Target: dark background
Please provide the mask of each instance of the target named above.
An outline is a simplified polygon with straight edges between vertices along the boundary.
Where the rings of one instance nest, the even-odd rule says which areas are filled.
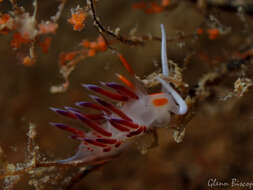
[[[143,155],[137,149],[138,143],[119,157],[102,168],[93,172],[83,179],[74,189],[83,189],[124,190],[131,189],[140,190],[147,189],[158,190],[195,189],[199,190],[210,189],[207,184],[208,179],[215,178],[220,181],[230,182],[234,177],[242,181],[252,181],[253,163],[252,156],[253,138],[252,124],[253,120],[252,97],[252,91],[249,91],[243,98],[234,97],[225,101],[220,100],[233,90],[233,83],[239,77],[244,75],[238,70],[224,79],[222,83],[212,89],[212,97],[200,102],[194,118],[187,124],[185,137],[182,143],[178,144],[172,139],[172,131],[163,128],[158,131],[159,145]],[[83,5],[84,1],[69,1],[59,22],[59,29],[54,37],[48,54],[42,54],[38,48],[38,60],[32,67],[27,67],[21,64],[16,53],[9,47],[11,35],[0,35],[0,145],[4,153],[4,157],[10,163],[24,162],[27,143],[27,132],[30,121],[36,125],[38,134],[36,141],[40,148],[41,153],[47,160],[64,159],[74,154],[79,143],[69,138],[67,133],[54,128],[49,125],[50,121],[59,122],[68,121],[49,110],[49,107],[73,106],[75,101],[88,100],[87,91],[81,87],[81,83],[96,83],[100,81],[116,81],[115,73],[126,73],[118,58],[108,51],[86,59],[78,64],[70,77],[70,86],[67,92],[58,94],[50,94],[50,87],[64,82],[59,73],[58,57],[61,52],[77,49],[82,39],[96,40],[98,33],[92,25],[91,17],[87,21],[84,30],[80,32],[74,32],[71,25],[66,20],[71,16],[70,9],[79,5]],[[178,31],[188,34],[194,33],[207,20],[203,13],[191,1],[181,1],[174,6],[161,13],[147,15],[143,11],[132,9],[132,4],[137,1],[111,0],[101,1],[97,4],[97,12],[103,23],[113,28],[120,27],[122,35],[127,35],[130,30],[137,25],[137,35],[145,35],[149,33],[160,37],[160,24],[164,23],[168,37],[176,36]],[[168,44],[168,57],[181,65],[186,57],[193,52],[198,52],[191,59],[188,66],[184,71],[184,79],[190,86],[194,86],[203,75],[220,67],[219,63],[210,64],[197,57],[201,53],[206,53],[212,61],[216,57],[221,57],[228,61],[234,51],[238,51],[243,44],[250,35],[243,32],[244,25],[240,20],[236,12],[229,12],[215,8],[208,8],[209,13],[215,16],[225,27],[231,27],[232,32],[215,40],[209,40],[206,35],[196,40],[195,38],[172,42]],[[125,57],[140,77],[144,77],[160,68],[160,41],[147,42],[144,46],[132,47],[119,43],[113,44]],[[46,20],[55,14],[59,1],[39,1],[39,19]],[[30,175],[25,175],[13,189],[35,189],[27,184]],[[245,77],[252,78],[250,67],[253,61],[248,60]],[[21,1],[20,3],[28,10],[32,10],[32,1]],[[0,7],[3,12],[10,9],[9,3],[4,2]],[[58,189],[57,185],[46,184],[46,189]],[[252,18],[248,15],[247,20],[251,26]]]

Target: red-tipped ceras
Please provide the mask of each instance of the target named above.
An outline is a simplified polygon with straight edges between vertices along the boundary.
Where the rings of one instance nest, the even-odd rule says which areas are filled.
[[[70,132],[73,133],[71,137],[81,141],[79,149],[75,155],[65,160],[58,161],[58,163],[66,164],[71,163],[81,163],[90,165],[107,160],[118,154],[133,141],[134,138],[141,135],[146,131],[162,124],[164,125],[170,123],[170,113],[172,112],[176,114],[185,114],[187,111],[187,106],[185,102],[177,92],[172,87],[167,81],[159,77],[156,78],[162,84],[162,93],[148,94],[142,89],[136,85],[132,84],[131,82],[121,75],[117,75],[126,86],[115,82],[101,83],[101,87],[96,85],[86,84],[82,86],[88,89],[113,100],[122,102],[122,104],[112,104],[96,96],[90,96],[95,102],[78,102],[75,104],[79,107],[97,110],[98,114],[87,114],[82,112],[78,109],[69,107],[65,107],[65,110],[54,108],[51,109],[61,115],[74,119],[79,120],[91,129],[89,132],[85,132],[67,125],[59,123],[51,123],[52,125]],[[161,54],[162,70],[163,78],[169,77],[169,71],[167,62],[166,47],[166,36],[164,26],[161,24],[162,37]],[[106,89],[112,89],[112,91]]]

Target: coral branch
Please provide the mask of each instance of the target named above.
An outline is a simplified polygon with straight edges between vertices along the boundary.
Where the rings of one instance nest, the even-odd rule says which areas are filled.
[[[96,27],[99,32],[99,33],[103,33],[107,34],[112,37],[125,44],[130,45],[135,45],[133,46],[139,45],[143,45],[143,42],[139,40],[131,40],[124,37],[116,33],[105,28],[99,20],[101,20],[97,17],[95,9],[94,2],[93,0],[87,0],[87,4],[89,7],[91,11],[94,22],[94,26]]]

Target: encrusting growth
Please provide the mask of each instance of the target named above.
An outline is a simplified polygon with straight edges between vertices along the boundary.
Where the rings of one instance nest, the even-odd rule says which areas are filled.
[[[93,109],[98,112],[94,114],[87,114],[76,108],[66,107],[64,110],[55,108],[51,108],[52,110],[61,115],[74,119],[79,120],[88,127],[90,128],[90,132],[86,132],[61,123],[50,123],[54,126],[72,133],[71,137],[80,141],[81,143],[77,152],[74,156],[65,160],[61,160],[56,162],[65,164],[72,163],[83,163],[89,165],[103,162],[120,153],[126,147],[133,142],[134,138],[143,134],[148,130],[151,130],[158,126],[163,126],[170,123],[170,112],[181,115],[187,113],[187,106],[184,100],[172,87],[165,79],[169,77],[169,71],[167,62],[166,47],[166,36],[164,26],[161,24],[162,36],[161,56],[162,68],[162,77],[158,77],[157,80],[162,84],[162,93],[148,94],[126,78],[124,76],[117,74],[118,77],[126,86],[122,84],[114,82],[101,82],[101,86],[89,84],[84,84],[83,87],[95,93],[106,97],[112,100],[112,102],[121,102],[121,104],[115,104],[94,95],[89,95],[95,102],[77,102],[76,105],[81,108],[88,109]],[[134,74],[131,68],[128,64],[126,60],[120,57],[120,59],[133,77]]]

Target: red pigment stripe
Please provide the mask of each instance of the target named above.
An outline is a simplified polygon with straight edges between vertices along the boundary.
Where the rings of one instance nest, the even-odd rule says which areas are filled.
[[[104,114],[82,114],[78,109],[70,107],[63,107],[66,109],[70,111],[76,112],[86,116],[87,117],[92,120],[95,120],[104,119]],[[73,115],[74,115],[75,119],[76,117],[73,113],[69,113]]]
[[[96,140],[93,139],[83,138],[84,141],[90,144],[101,147],[107,147],[107,145],[96,141]]]
[[[103,151],[104,152],[109,152],[111,149],[111,147],[106,147],[108,148],[104,148]]]
[[[82,107],[87,107],[102,111],[104,111],[108,114],[111,114],[111,111],[110,111],[103,106],[99,105],[89,102],[77,102],[76,105]]]
[[[95,96],[91,96],[93,95],[89,96],[94,99],[99,103],[105,107],[109,109],[113,112],[120,116],[122,118],[126,120],[132,121],[129,117],[120,110],[111,104],[108,103]]]
[[[84,137],[85,135],[86,134],[82,131],[66,125],[61,123],[54,123],[52,122],[50,123],[51,125],[56,127],[70,132],[74,134],[78,137]]]
[[[130,121],[116,118],[114,118],[110,119],[114,122],[127,126],[134,129],[140,128],[138,127],[140,126]]]
[[[124,132],[128,132],[129,130],[129,129],[117,123],[110,120],[109,120],[112,126],[120,131]]]
[[[73,112],[77,117],[79,119],[83,122],[85,123],[91,128],[101,134],[105,136],[109,136],[108,137],[112,136],[112,133],[109,132],[100,127],[100,125],[99,125],[95,122],[90,119],[84,115],[76,112]]]
[[[117,143],[117,140],[115,139],[109,139],[101,138],[97,138],[96,141],[101,143],[108,144],[113,144]]]
[[[114,89],[120,93],[122,93],[126,95],[131,98],[138,99],[140,98],[135,94],[135,93],[124,86],[120,84],[113,82],[109,82],[111,83],[105,83],[105,85],[109,87]]]
[[[78,109],[66,106],[64,108],[69,111],[72,111],[81,113],[79,109],[78,111]]]
[[[102,138],[102,136],[98,134],[97,133],[96,131],[92,131],[91,134],[98,138]]]
[[[104,119],[104,114],[85,114],[85,116],[92,120],[99,120]]]
[[[80,139],[80,137],[76,135],[73,135],[69,137],[75,140],[83,141],[83,138],[85,137],[81,137]]]
[[[113,93],[109,91],[105,90],[101,88],[96,85],[88,84],[83,84],[83,86],[87,88],[103,95],[115,100],[122,101],[128,101],[128,97],[120,95],[120,94]]]
[[[135,131],[130,132],[127,136],[128,137],[130,137],[138,135],[144,131],[146,129],[143,127],[141,127]]]
[[[115,145],[116,149],[117,148],[123,143],[121,142],[117,142]]]
[[[66,116],[67,117],[76,119],[76,116],[72,113],[68,111],[56,108],[50,108],[51,110],[63,116]]]

